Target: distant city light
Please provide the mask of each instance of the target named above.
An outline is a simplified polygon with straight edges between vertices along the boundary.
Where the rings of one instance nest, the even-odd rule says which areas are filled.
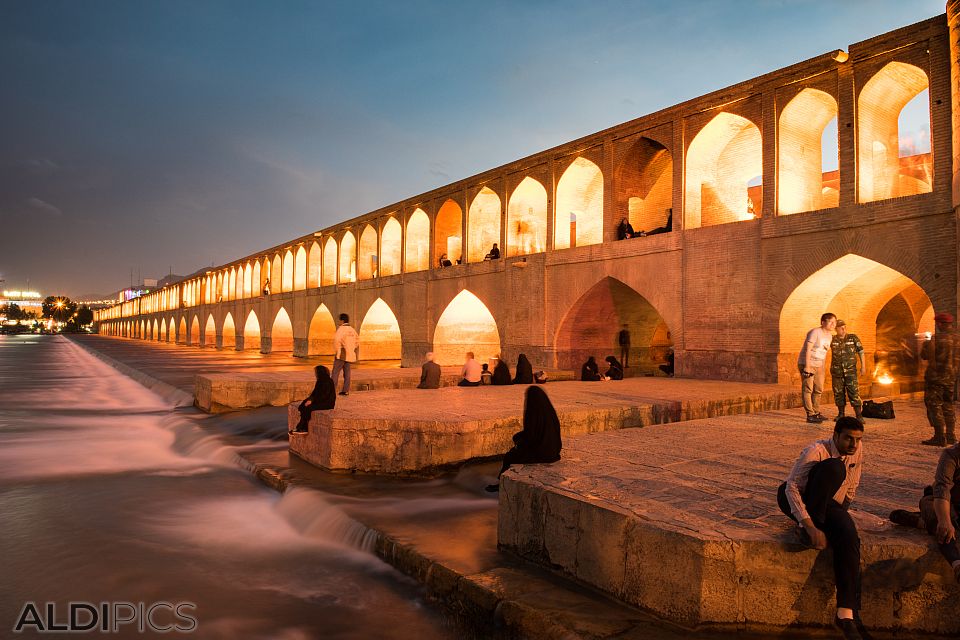
[[[37,299],[41,298],[41,294],[37,292],[31,291],[17,291],[3,290],[3,297],[8,298],[31,299]]]

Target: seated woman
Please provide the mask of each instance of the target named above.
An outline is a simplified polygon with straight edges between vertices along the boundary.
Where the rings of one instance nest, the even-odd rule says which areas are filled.
[[[621,363],[612,355],[605,357],[605,361],[609,364],[609,367],[605,374],[606,377],[611,380],[623,380],[624,376],[624,372]]]
[[[532,366],[525,354],[520,353],[518,359],[515,376],[513,380],[513,384],[533,384],[534,380]]]
[[[552,463],[559,460],[562,446],[559,418],[546,393],[539,386],[529,386],[525,394],[523,417],[523,430],[513,435],[514,446],[505,455],[498,479],[511,465],[518,464]],[[486,486],[487,491],[494,492],[499,490],[499,483]]]
[[[308,434],[308,425],[313,411],[334,409],[336,400],[336,389],[328,369],[322,365],[317,365],[315,369],[316,383],[310,395],[302,401],[298,408],[300,419],[294,430],[287,431],[290,434]]]
[[[594,357],[595,356],[590,356],[586,362],[583,365],[581,369],[581,381],[597,381],[602,380],[602,376],[599,373],[599,369]]]
[[[497,365],[494,367],[492,382],[493,385],[509,385],[513,384],[508,365],[502,360],[498,359]]]
[[[442,253],[440,257],[438,263],[439,261],[439,267],[443,268],[444,267],[448,267],[452,266],[452,262],[449,259],[446,253]]]

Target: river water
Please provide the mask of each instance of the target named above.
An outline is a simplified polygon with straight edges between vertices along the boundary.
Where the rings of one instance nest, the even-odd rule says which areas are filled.
[[[196,627],[193,637],[218,639],[413,638],[461,638],[465,633],[424,603],[419,586],[363,549],[364,533],[324,500],[322,492],[300,489],[280,495],[264,487],[236,465],[231,446],[197,426],[200,422],[96,359],[62,336],[0,336],[0,637],[8,637],[30,601],[42,612],[46,603],[54,603],[54,622],[65,623],[67,603],[187,603]],[[144,637],[132,622],[110,637]],[[257,446],[287,446],[265,440]],[[35,624],[22,637],[34,637]]]

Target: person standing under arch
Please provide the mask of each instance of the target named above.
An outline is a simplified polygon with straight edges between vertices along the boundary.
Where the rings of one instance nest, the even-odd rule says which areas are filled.
[[[836,325],[837,319],[835,314],[829,312],[822,315],[820,327],[813,328],[807,333],[798,358],[798,366],[801,376],[803,405],[806,412],[807,423],[820,424],[826,419],[819,411],[819,404],[822,392],[824,380],[824,367],[827,352],[830,348],[833,338],[833,331]]]
[[[348,396],[350,391],[351,371],[351,364],[357,361],[358,357],[359,339],[357,332],[349,325],[349,315],[342,312],[339,316],[340,325],[334,335],[334,352],[335,356],[332,374],[332,378],[335,388],[341,371],[343,371],[343,384],[339,395]]]
[[[923,346],[921,357],[928,362],[924,378],[924,403],[926,407],[928,420],[934,431],[934,436],[921,444],[941,447],[956,443],[954,400],[954,388],[960,363],[960,349],[954,329],[954,317],[949,312],[937,313],[934,319],[936,332]]]

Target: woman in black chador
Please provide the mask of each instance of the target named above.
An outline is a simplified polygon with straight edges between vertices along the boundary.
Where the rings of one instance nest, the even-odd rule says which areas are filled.
[[[512,382],[508,365],[503,360],[499,359],[493,371],[492,384],[495,385],[510,385]]]
[[[598,365],[595,360],[594,356],[590,356],[587,361],[583,365],[581,371],[581,381],[598,381],[602,379],[599,373]]]
[[[623,380],[624,376],[623,368],[620,362],[613,355],[609,355],[604,359],[610,366],[604,375],[611,380]]]
[[[336,388],[328,370],[324,365],[319,365],[314,368],[316,377],[316,384],[310,395],[300,403],[298,408],[301,417],[299,422],[294,430],[289,431],[290,434],[304,434],[308,432],[308,426],[312,412],[318,410],[327,410],[335,408],[336,396]]]
[[[516,374],[513,380],[514,384],[534,384],[532,366],[525,354],[521,353],[518,358],[516,369]]]
[[[513,464],[551,463],[559,460],[562,444],[559,419],[556,412],[544,390],[538,386],[529,386],[525,394],[523,421],[523,430],[513,435],[514,447],[506,453],[498,477]],[[486,490],[492,492],[498,491],[499,484],[487,485]]]

